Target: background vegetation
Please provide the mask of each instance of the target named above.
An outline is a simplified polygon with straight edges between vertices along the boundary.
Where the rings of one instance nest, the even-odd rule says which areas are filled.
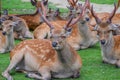
[[[120,69],[115,68],[115,66],[107,64],[104,64],[102,63],[101,52],[99,44],[94,45],[96,46],[87,49],[78,51],[78,55],[79,53],[82,59],[83,65],[81,71],[81,77],[77,79],[53,79],[56,80],[120,80]],[[2,0],[2,10],[4,9],[8,9],[10,14],[32,13],[33,13],[35,8],[30,4],[32,3],[26,2],[21,2],[21,0]],[[7,54],[0,54],[0,80],[5,80],[1,75],[2,72],[6,69],[9,64],[9,53],[5,53]],[[13,70],[11,73],[11,74],[14,78],[16,80],[31,80],[33,79],[25,78],[25,74],[21,73],[17,73]],[[106,4],[114,4],[112,3],[118,0],[116,0],[91,0],[91,2]],[[49,7],[53,8],[55,7],[54,5],[50,3]],[[17,44],[21,41],[17,40],[14,42]],[[62,9],[60,10],[63,12],[66,10]]]

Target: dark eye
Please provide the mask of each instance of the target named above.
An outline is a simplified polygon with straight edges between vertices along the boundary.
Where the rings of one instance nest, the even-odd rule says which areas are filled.
[[[66,36],[61,36],[61,38],[66,38]]]

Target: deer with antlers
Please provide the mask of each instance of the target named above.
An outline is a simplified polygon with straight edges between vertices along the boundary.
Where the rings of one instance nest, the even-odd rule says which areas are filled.
[[[41,3],[40,5],[41,1],[33,0],[31,0],[31,4],[36,7],[36,12],[33,14],[27,14],[15,15],[16,16],[17,16],[24,19],[26,22],[30,30],[33,30],[43,22],[42,18],[41,20],[40,17],[40,16],[38,12],[38,8],[41,8]],[[42,0],[45,6],[45,7],[49,6],[46,4],[48,4],[48,0]],[[46,9],[47,9],[48,8],[46,8]]]
[[[112,18],[114,17],[116,10],[116,5],[114,5],[114,9],[110,15],[109,18],[104,21],[103,21],[98,17],[97,16],[94,11],[93,8],[93,7],[92,5],[91,12],[92,14],[95,19],[97,24],[96,25],[94,29],[96,32],[97,30],[98,37],[99,35],[99,39],[101,46],[101,50],[102,50],[101,52],[103,60],[104,63],[108,63],[116,65],[118,67],[120,67],[120,35],[113,36],[112,32],[116,30],[117,28],[117,26],[112,23]]]
[[[79,24],[77,26],[77,24],[72,26],[75,26],[73,27],[71,35],[67,38],[67,42],[76,50],[88,48],[88,47],[92,46],[98,42],[98,40],[96,36],[96,32],[95,31],[91,31],[88,26],[89,20],[89,16],[87,15],[86,8],[86,2],[84,6],[83,6],[79,4],[78,7],[79,7],[78,11],[78,15],[74,21],[77,20],[75,21]],[[43,24],[41,25],[35,29],[34,33],[32,34],[34,34],[34,38],[41,39],[45,38],[49,39],[50,37],[50,31],[49,27],[45,24]],[[66,21],[56,21],[52,22],[52,23],[61,25],[62,27],[65,23],[66,25]],[[55,27],[59,29],[61,27]]]
[[[56,25],[57,27],[58,25],[51,24],[42,13],[41,13],[40,13],[42,18],[45,22],[50,28],[50,33],[51,35],[50,40],[40,39],[27,40],[22,42],[11,51],[10,56],[10,60],[11,58],[10,64],[8,67],[2,74],[7,80],[13,80],[12,76],[10,76],[9,71],[13,68],[17,66],[20,69],[22,69],[28,72],[27,76],[31,78],[33,78],[43,80],[51,80],[51,78],[68,78],[72,77],[75,78],[79,77],[80,73],[79,72],[81,68],[82,64],[80,56],[77,53],[71,46],[67,43],[66,38],[70,33],[69,28],[73,29],[71,28],[72,25],[76,23],[72,21],[73,17],[67,22],[66,26],[65,26],[60,29],[55,29]],[[33,73],[36,72],[40,74]],[[40,11],[41,12],[41,8]]]
[[[116,33],[113,35],[119,35],[120,33],[120,26],[119,28],[120,24],[120,13],[116,13],[112,19],[112,23],[116,24],[117,25],[119,30],[117,32],[113,32]],[[96,14],[101,20],[105,20],[108,19],[108,18],[110,14],[111,13],[106,12],[102,12],[100,13],[96,13]],[[90,14],[90,21],[89,25],[90,27],[94,27],[96,24],[96,22],[94,18],[90,12],[89,16]],[[89,1],[87,5],[87,9],[90,10],[91,10],[91,8],[90,1],[88,0]],[[118,0],[117,9],[119,8],[120,0]]]

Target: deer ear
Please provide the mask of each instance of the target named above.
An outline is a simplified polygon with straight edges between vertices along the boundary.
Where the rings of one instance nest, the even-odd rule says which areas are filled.
[[[91,30],[94,31],[98,31],[98,25],[94,25],[96,26]]]
[[[118,29],[119,29],[119,25],[112,24],[109,26],[110,30],[115,31]]]
[[[3,12],[4,15],[8,15],[8,10],[6,8]]]
[[[34,6],[36,6],[37,1],[35,0],[31,0],[31,4]]]
[[[45,2],[44,0],[44,5],[48,5],[48,0],[46,0]]]
[[[9,16],[9,18],[7,19],[12,20],[13,18],[13,16]]]

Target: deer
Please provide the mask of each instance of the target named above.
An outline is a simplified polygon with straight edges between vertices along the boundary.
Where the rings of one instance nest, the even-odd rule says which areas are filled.
[[[24,19],[14,16],[10,16],[9,17],[8,12],[9,11],[5,10],[3,15],[2,15],[0,19],[2,20],[0,21],[1,23],[5,21],[6,20],[10,20],[16,23],[16,27],[15,25],[14,28],[13,27],[14,30],[15,35],[16,33],[15,39],[18,39],[23,40],[27,38],[33,38],[33,35],[30,31]],[[1,28],[3,27],[1,26],[0,26]]]
[[[67,43],[66,38],[71,32],[68,30],[73,28],[71,26],[75,24],[72,19],[74,18],[72,16],[70,19],[63,28],[59,29],[55,29],[56,26],[52,24],[48,21],[44,15],[45,14],[40,13],[42,18],[45,22],[50,28],[51,32],[51,36],[50,40],[46,39],[38,39],[26,40],[22,42],[11,51],[10,56],[10,63],[8,67],[2,74],[7,80],[13,80],[12,76],[9,73],[11,70],[12,69],[17,66],[21,69],[25,69],[23,70],[27,71],[27,77],[36,79],[45,80],[50,80],[53,78],[71,78],[71,77],[75,78],[79,77],[80,73],[81,65],[82,67],[82,62],[80,57],[74,49]],[[38,10],[41,12],[41,9]]]
[[[8,20],[7,20],[3,22],[2,25],[2,31],[0,32],[1,42],[0,49],[0,53],[3,53],[11,51],[14,47],[15,46],[14,41],[14,36],[13,27],[15,26],[15,22]]]
[[[91,28],[95,26],[96,24],[96,22],[90,11],[91,11],[91,5],[89,0],[87,0],[87,4],[86,5],[87,9],[89,12],[90,21],[89,26]],[[100,13],[96,13],[96,14],[100,19],[105,20],[109,17],[110,13],[108,12],[102,12]],[[120,23],[120,13],[116,13],[113,18],[112,21],[113,23],[119,26],[120,25],[119,21]],[[117,33],[113,35],[119,35],[120,33],[120,31],[115,32],[113,33]],[[118,0],[117,9],[119,8],[120,0]]]
[[[98,42],[97,36],[95,35],[97,35],[95,31],[91,31],[88,26],[89,20],[89,16],[87,15],[86,8],[86,2],[84,6],[78,5],[78,6],[80,10],[78,10],[78,16],[76,18],[77,23],[74,25],[73,26],[75,27],[73,27],[71,35],[67,38],[67,42],[76,50],[85,49],[92,46]],[[39,39],[49,39],[50,37],[50,28],[45,24],[43,24],[39,26],[34,30],[33,34],[34,36],[34,38]],[[57,24],[57,23],[62,26],[67,23],[65,22],[67,21],[54,21],[51,23]],[[61,27],[55,27],[59,29]],[[82,8],[82,12],[81,10]]]
[[[111,64],[116,65],[116,67],[120,68],[120,35],[114,35],[111,33],[117,29],[117,26],[112,23],[112,20],[114,16],[117,9],[115,4],[114,3],[114,8],[111,14],[110,14],[108,19],[104,20],[104,21],[99,18],[96,14],[93,9],[93,5],[91,8],[91,12],[96,21],[96,25],[94,29],[93,30],[97,31],[98,36],[101,48],[101,52],[103,63],[107,63]]]
[[[38,12],[38,8],[42,7],[41,6],[40,3],[43,1],[43,2],[46,8],[48,6],[47,3],[48,5],[48,0],[44,0],[40,1],[35,0],[31,0],[31,4],[36,7],[36,12],[32,14],[26,14],[14,15],[16,16],[24,19],[26,22],[30,30],[33,30],[42,23],[43,23],[43,20],[41,18],[40,20],[40,16]]]

